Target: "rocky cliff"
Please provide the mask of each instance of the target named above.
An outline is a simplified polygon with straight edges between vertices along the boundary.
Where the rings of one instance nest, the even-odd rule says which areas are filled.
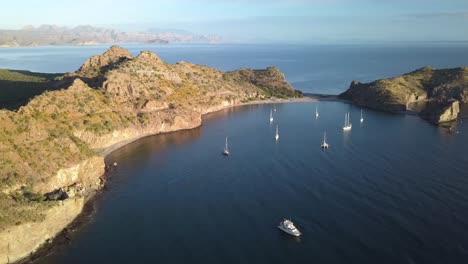
[[[3,205],[0,211],[0,236],[5,243],[0,243],[0,262],[19,258],[36,249],[39,244],[67,225],[80,210],[81,206],[66,207],[56,201],[74,197],[86,196],[87,192],[100,188],[105,165],[102,154],[142,137],[154,134],[198,127],[203,114],[241,103],[273,97],[300,97],[301,93],[293,89],[279,70],[273,67],[262,70],[243,69],[238,71],[224,72],[204,66],[184,62],[169,64],[150,51],[144,51],[134,58],[126,49],[114,46],[103,54],[89,58],[75,73],[66,73],[59,83],[64,89],[44,93],[35,97],[17,111],[0,110],[0,201]],[[48,222],[62,212],[63,221]],[[38,234],[29,240],[26,236],[28,230]]]
[[[410,105],[415,102],[427,101],[427,108],[421,109],[421,116],[436,124],[451,121],[456,119],[459,110],[458,103],[452,107],[453,100],[466,103],[468,102],[468,67],[437,70],[430,67],[426,67],[398,77],[379,80],[369,83],[361,83],[357,81],[353,81],[348,90],[340,95],[341,98],[352,100],[356,104],[375,109],[394,112],[399,112],[408,110]],[[445,112],[450,104],[450,113]]]

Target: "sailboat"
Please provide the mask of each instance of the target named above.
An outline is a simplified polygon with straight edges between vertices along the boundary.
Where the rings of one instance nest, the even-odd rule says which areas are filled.
[[[318,118],[319,116],[318,110],[318,106],[316,106],[315,117]]]
[[[272,110],[270,110],[270,117],[269,120],[271,124],[274,120],[273,117]]]
[[[349,112],[345,114],[345,122],[343,128],[344,131],[348,131],[351,130],[352,126],[352,124],[350,122]]]
[[[363,115],[363,111],[361,108],[361,114],[360,121],[362,124],[364,120]]]
[[[328,149],[329,145],[326,141],[326,132],[324,132],[323,144],[321,146],[322,149]]]
[[[277,142],[279,139],[279,137],[278,126],[276,126],[276,130],[275,139]]]
[[[228,144],[228,140],[226,136],[225,146],[223,151],[223,155],[227,156],[231,153],[229,153]]]

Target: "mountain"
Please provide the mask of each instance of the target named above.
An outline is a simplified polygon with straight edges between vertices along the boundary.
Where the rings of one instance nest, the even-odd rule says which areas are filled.
[[[75,72],[52,76],[35,73],[9,71],[4,75],[15,81],[41,85],[32,89],[36,95],[31,100],[16,111],[0,110],[0,263],[7,263],[26,256],[47,240],[53,237],[64,228],[80,213],[87,198],[103,185],[105,168],[104,155],[117,148],[145,136],[201,126],[201,115],[235,105],[276,97],[280,98],[301,97],[301,93],[293,89],[279,70],[274,67],[259,70],[245,69],[229,72],[225,72],[201,65],[184,62],[169,64],[161,60],[155,53],[144,51],[134,58],[129,51],[114,45],[103,54],[91,57]]]
[[[449,69],[442,69],[438,70],[430,67],[425,67],[413,72],[397,77],[379,80],[369,83],[361,83],[357,81],[353,81],[348,90],[341,94],[339,97],[350,100],[359,105],[375,109],[392,112],[413,111],[418,112],[421,117],[433,123],[438,124],[455,120],[460,110],[460,102],[464,103],[468,103],[468,67],[464,67]]]
[[[149,43],[164,44],[174,42],[212,43],[217,43],[223,40],[218,36],[202,36],[182,31],[173,32],[167,31],[158,32],[122,31],[111,29],[88,26],[78,26],[73,28],[63,27],[52,25],[42,25],[38,27],[28,26],[18,30],[0,30],[0,47],[19,46],[35,46],[58,45],[90,45],[120,43]]]

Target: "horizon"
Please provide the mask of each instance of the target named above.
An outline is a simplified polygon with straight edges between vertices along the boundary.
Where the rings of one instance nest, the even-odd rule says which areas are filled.
[[[100,1],[82,0],[80,6],[73,5],[71,0],[62,1],[46,0],[39,3],[29,3],[30,8],[24,9],[24,3],[8,2],[3,5],[5,15],[0,21],[0,29],[20,29],[26,26],[53,25],[71,27],[86,25],[123,31],[146,31],[152,28],[188,31],[200,35],[220,35],[227,43],[323,43],[370,42],[463,42],[468,41],[468,30],[465,26],[468,22],[468,2],[460,0],[449,1],[435,0],[382,1],[378,3],[371,0],[334,0],[325,2],[316,0],[295,0],[284,3],[277,0],[268,2],[264,0],[252,2],[244,0],[230,0],[222,1],[204,0],[194,3],[187,0],[179,0],[168,2],[141,0],[135,2],[124,0],[115,5],[110,0]],[[18,9],[24,10],[21,14],[16,13]],[[69,13],[71,5],[74,12]]]

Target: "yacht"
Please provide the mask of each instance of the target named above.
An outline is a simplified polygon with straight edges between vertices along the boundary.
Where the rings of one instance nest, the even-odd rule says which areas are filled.
[[[276,126],[275,140],[278,141],[279,139],[279,137],[278,126]]]
[[[328,149],[329,147],[329,145],[326,141],[326,132],[324,133],[323,144],[321,146],[322,149]]]
[[[318,116],[319,118],[318,107],[318,106],[316,106],[315,116],[317,120]]]
[[[273,117],[272,110],[270,110],[270,117],[269,120],[271,124],[274,120]]]
[[[284,219],[278,226],[278,228],[285,232],[289,234],[297,237],[301,235],[301,232],[296,228],[291,220]]]
[[[345,122],[343,128],[344,131],[348,131],[352,129],[352,124],[350,122],[349,112],[345,114]]]
[[[363,111],[361,108],[361,114],[360,121],[362,124],[364,120],[363,115]]]
[[[226,136],[225,146],[223,151],[223,155],[228,156],[230,153],[228,147],[228,140]]]

